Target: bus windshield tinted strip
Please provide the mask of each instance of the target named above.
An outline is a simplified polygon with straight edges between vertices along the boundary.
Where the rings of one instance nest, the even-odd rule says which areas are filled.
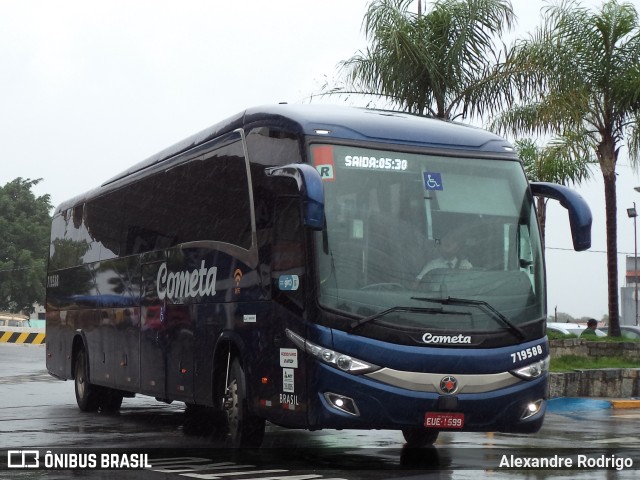
[[[390,313],[397,312],[419,313],[428,314],[440,314],[463,315],[471,315],[467,312],[451,311],[446,311],[442,308],[430,308],[410,307],[396,306],[366,317],[353,321],[350,325],[350,332],[362,325],[368,323],[384,316]]]
[[[506,326],[523,341],[526,337],[522,329],[513,323],[501,313],[487,302],[480,300],[475,300],[449,297],[445,298],[415,297],[410,297],[414,300],[432,302],[448,305],[454,305],[475,306],[484,311],[491,313],[492,318],[496,319]]]

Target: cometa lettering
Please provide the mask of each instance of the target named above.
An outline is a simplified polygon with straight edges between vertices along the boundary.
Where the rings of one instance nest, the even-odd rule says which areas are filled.
[[[424,343],[431,344],[471,344],[471,336],[466,336],[461,334],[453,336],[447,335],[434,335],[428,332],[423,335],[422,339]]]
[[[168,299],[169,300],[201,296],[212,296],[216,294],[215,288],[217,273],[217,267],[206,268],[204,259],[199,269],[190,270],[186,270],[179,272],[169,272],[166,263],[163,263],[158,270],[156,286],[157,286],[157,293],[160,300]]]

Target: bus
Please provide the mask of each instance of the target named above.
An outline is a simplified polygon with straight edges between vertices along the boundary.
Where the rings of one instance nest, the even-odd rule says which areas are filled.
[[[29,317],[25,315],[8,312],[0,312],[0,327],[30,327],[30,321]]]
[[[231,447],[260,446],[266,424],[305,429],[399,429],[410,446],[432,445],[440,431],[536,432],[542,426],[547,396],[549,353],[546,331],[546,294],[544,257],[533,199],[536,194],[557,200],[567,209],[575,250],[590,247],[591,212],[582,197],[566,187],[547,183],[529,183],[513,147],[493,133],[460,124],[396,112],[335,106],[279,104],[245,111],[189,137],[56,208],[52,222],[46,305],[46,366],[52,376],[74,381],[77,404],[82,412],[119,410],[125,397],[143,394],[165,402],[185,402],[185,425],[207,425]]]

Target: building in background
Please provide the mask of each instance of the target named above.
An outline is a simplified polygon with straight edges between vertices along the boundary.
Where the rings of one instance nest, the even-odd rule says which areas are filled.
[[[640,289],[640,282],[639,273],[636,268],[640,269],[640,256],[636,261],[636,256],[626,256],[626,263],[625,286],[621,287],[621,325],[638,325],[639,306],[638,301],[638,289]]]

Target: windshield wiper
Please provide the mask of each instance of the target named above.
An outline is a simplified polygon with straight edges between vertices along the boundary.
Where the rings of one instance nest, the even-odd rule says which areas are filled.
[[[349,332],[351,332],[358,327],[364,324],[382,317],[393,312],[401,312],[416,313],[429,314],[433,313],[440,314],[454,314],[469,315],[469,312],[460,312],[446,311],[442,308],[407,307],[400,306],[396,306],[366,317],[353,321],[349,327]]]
[[[411,297],[412,300],[439,303],[445,305],[475,306],[484,311],[490,313],[493,318],[496,319],[504,325],[523,341],[526,337],[526,336],[522,329],[509,320],[506,316],[492,306],[488,302],[481,300],[475,300],[450,297],[443,298],[421,297]]]

